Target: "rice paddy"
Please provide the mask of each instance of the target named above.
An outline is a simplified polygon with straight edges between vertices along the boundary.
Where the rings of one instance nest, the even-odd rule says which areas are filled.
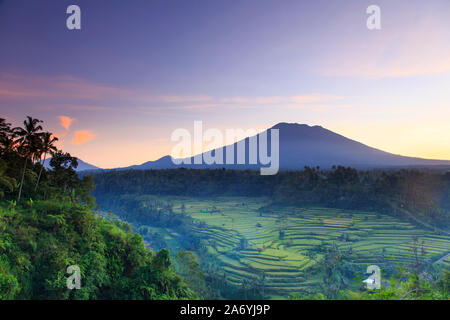
[[[205,200],[193,198],[174,197],[169,199],[174,205],[175,212],[180,212],[183,203],[185,213],[195,219],[194,231],[206,244],[208,252],[216,256],[230,283],[241,286],[244,281],[257,281],[264,275],[266,292],[274,297],[284,296],[294,292],[300,292],[318,285],[319,279],[312,276],[310,270],[321,257],[313,249],[322,244],[334,242],[341,249],[353,249],[355,259],[353,263],[366,267],[371,264],[383,265],[385,261],[394,261],[403,264],[411,261],[411,246],[413,235],[423,242],[423,253],[427,260],[434,262],[450,252],[450,237],[446,235],[439,235],[397,218],[372,212],[350,211],[326,208],[309,208],[287,207],[261,212],[259,209],[266,204],[266,200],[258,198],[220,198]],[[440,262],[445,268],[450,265],[450,257]]]

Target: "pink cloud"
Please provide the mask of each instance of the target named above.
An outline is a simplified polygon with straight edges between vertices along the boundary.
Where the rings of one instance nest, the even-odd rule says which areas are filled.
[[[330,104],[304,104],[298,103],[300,104],[283,105],[282,107],[286,109],[301,110],[319,111],[323,111],[333,109],[344,109],[353,107],[352,105],[344,104],[340,105]]]
[[[179,96],[177,95],[159,96],[150,94],[144,90],[136,89],[127,89],[95,83],[82,79],[71,76],[38,76],[7,74],[0,74],[0,98],[12,100],[28,100],[45,99],[46,102],[53,101],[66,101],[70,99],[79,99],[93,101],[106,101],[110,99],[138,102],[153,103],[183,103],[190,102],[199,103],[211,101],[213,99],[206,95]]]
[[[3,74],[0,78],[0,97],[11,99],[34,99],[38,98],[53,99],[66,99],[71,98],[95,100],[102,99],[106,96],[119,96],[131,93],[128,90],[96,84],[77,78],[70,76],[58,76],[54,77],[44,76],[27,76],[8,74]]]
[[[80,145],[85,143],[91,140],[96,136],[88,130],[78,130],[80,131],[75,131],[74,138],[72,139],[72,143],[75,145]]]
[[[67,130],[69,130],[70,126],[75,119],[67,116],[58,116],[58,117],[60,121],[60,125],[66,129]]]
[[[241,103],[264,104],[269,104],[292,103],[307,103],[326,102],[338,100],[343,99],[343,97],[333,95],[323,94],[318,94],[314,93],[312,94],[308,94],[293,96],[277,96],[243,97],[235,97],[222,99],[222,102],[227,103]]]
[[[144,95],[137,97],[137,100],[142,101],[152,102],[173,103],[195,102],[207,102],[212,100],[213,99],[209,96],[204,95],[192,96],[149,96]]]
[[[343,99],[343,97],[333,95],[319,94],[308,94],[310,95],[306,95],[296,96],[291,98],[293,102],[298,103],[307,103],[326,102],[333,101]]]

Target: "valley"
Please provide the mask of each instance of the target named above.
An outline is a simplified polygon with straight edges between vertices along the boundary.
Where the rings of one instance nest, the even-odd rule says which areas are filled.
[[[413,264],[415,259],[414,250],[419,251],[420,258],[431,264],[450,252],[450,236],[443,234],[437,234],[430,230],[423,229],[411,223],[388,215],[372,212],[314,207],[303,208],[296,206],[271,207],[269,199],[258,197],[216,197],[208,199],[177,196],[159,196],[146,195],[138,197],[141,205],[150,204],[156,200],[171,204],[175,215],[192,218],[189,238],[194,237],[196,245],[186,243],[185,239],[187,235],[180,233],[179,229],[138,224],[133,224],[148,243],[155,243],[155,235],[163,239],[163,242],[173,253],[180,249],[193,251],[204,267],[213,264],[219,273],[223,274],[228,284],[241,288],[257,288],[264,291],[265,298],[280,299],[288,297],[292,293],[310,293],[320,289],[322,276],[319,265],[324,253],[324,248],[333,244],[348,257],[349,267],[361,278],[365,276],[365,269],[373,263],[380,266],[388,281],[396,266]],[[348,284],[356,289],[361,285],[357,279]],[[448,268],[448,257],[438,263]]]

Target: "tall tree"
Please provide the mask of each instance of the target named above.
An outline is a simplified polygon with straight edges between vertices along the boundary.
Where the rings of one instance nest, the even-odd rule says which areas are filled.
[[[35,189],[36,192],[37,190],[45,163],[47,153],[52,152],[56,152],[56,146],[54,145],[58,139],[58,138],[51,136],[53,135],[49,132],[45,132],[42,136],[41,147],[41,151],[44,155],[43,161],[42,161],[40,170],[36,184]]]
[[[69,189],[69,192],[72,193],[73,189],[78,183],[78,177],[75,170],[78,166],[78,161],[76,157],[72,157],[69,153],[65,153],[59,150],[55,152],[51,152],[52,157],[50,161],[50,166],[54,169],[51,171],[51,175],[54,185],[60,188],[65,192]]]
[[[43,121],[27,116],[27,119],[23,121],[24,127],[19,127],[13,128],[18,137],[19,149],[22,154],[24,158],[24,164],[18,196],[18,202],[21,198],[24,181],[27,164],[28,159],[32,160],[39,147],[40,133],[43,127],[39,124]]]

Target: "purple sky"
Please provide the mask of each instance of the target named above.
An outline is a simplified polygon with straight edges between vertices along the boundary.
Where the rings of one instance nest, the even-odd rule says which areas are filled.
[[[141,163],[171,153],[170,133],[177,128],[192,129],[194,120],[202,120],[205,127],[227,128],[234,127],[263,129],[282,121],[320,125],[367,144],[393,153],[440,159],[450,159],[450,11],[450,0],[348,1],[252,0],[103,0],[88,1],[65,0],[0,0],[0,115],[17,124],[28,114],[46,121],[47,127],[61,138],[63,148],[84,160],[104,168]],[[72,4],[80,5],[82,12],[82,31],[69,31],[66,27],[66,8]],[[380,5],[382,30],[371,31],[366,28],[366,8],[372,4]]]

